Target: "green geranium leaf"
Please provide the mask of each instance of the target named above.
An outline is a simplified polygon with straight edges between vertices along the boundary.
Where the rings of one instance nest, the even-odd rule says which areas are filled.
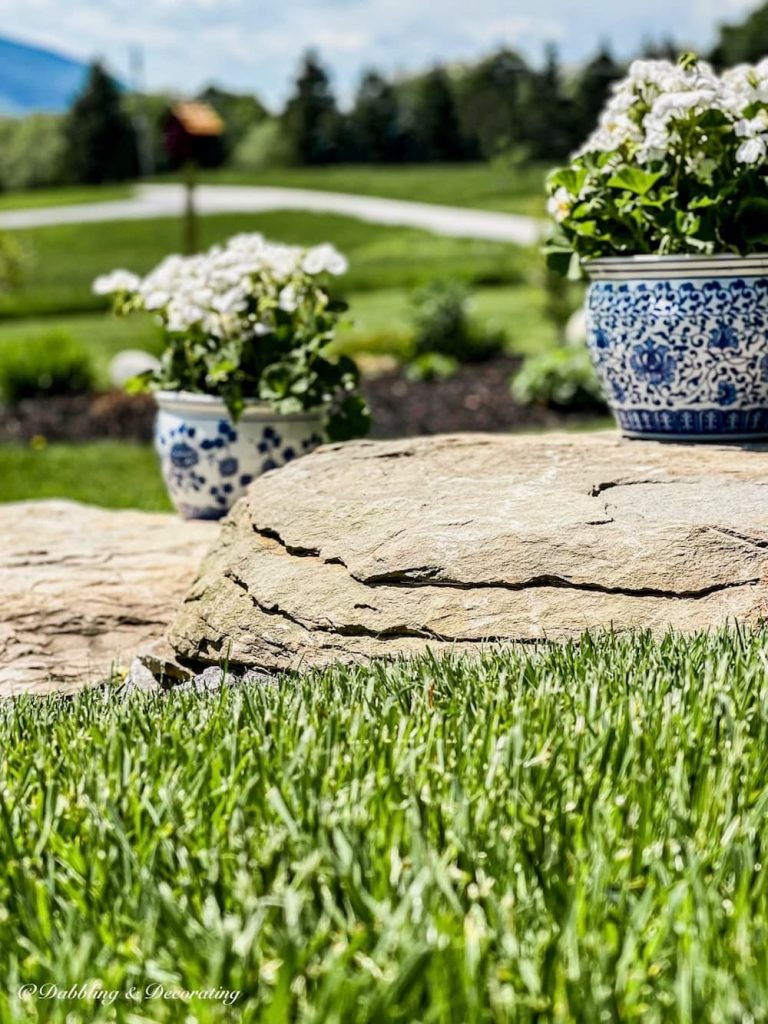
[[[633,166],[625,166],[611,176],[606,184],[611,188],[625,190],[641,196],[646,195],[662,177],[662,173],[652,173]]]

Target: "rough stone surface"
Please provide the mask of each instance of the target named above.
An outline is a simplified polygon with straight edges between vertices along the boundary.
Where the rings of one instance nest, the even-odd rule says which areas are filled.
[[[182,659],[209,665],[227,657],[229,664],[279,670],[446,649],[475,650],[484,643],[570,638],[589,627],[698,630],[734,619],[752,623],[768,612],[768,445],[748,448],[671,445],[623,441],[612,434],[527,436],[459,435],[327,447],[257,481],[231,514],[172,625],[170,640]]]
[[[74,689],[103,680],[114,666],[129,666],[139,645],[164,632],[217,529],[211,523],[185,523],[171,515],[105,510],[63,501],[48,501],[1,505],[0,514],[0,695]]]

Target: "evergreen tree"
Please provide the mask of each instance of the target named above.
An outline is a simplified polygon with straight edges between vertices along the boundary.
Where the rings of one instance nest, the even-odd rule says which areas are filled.
[[[578,127],[579,142],[583,140],[594,130],[600,114],[610,94],[612,84],[624,75],[624,70],[613,58],[607,47],[604,47],[582,70],[576,81],[575,87],[574,112]]]
[[[344,135],[344,125],[338,110],[327,72],[314,54],[310,52],[304,58],[296,81],[295,92],[288,102],[283,116],[284,128],[294,162],[302,165],[326,164],[338,160],[343,153]]]
[[[422,78],[418,84],[413,111],[413,132],[416,158],[427,162],[454,161],[465,159],[469,153],[462,131],[455,97],[448,75],[442,67],[436,67]]]
[[[720,67],[727,67],[742,63],[756,63],[768,54],[768,3],[764,3],[749,14],[741,24],[721,26],[719,39],[711,55],[712,62]]]
[[[404,154],[404,142],[399,98],[394,86],[375,71],[369,71],[364,76],[358,89],[350,119],[351,144],[355,158],[369,163],[392,163],[402,159]]]
[[[66,126],[66,142],[67,164],[72,180],[79,183],[96,184],[104,182],[125,180],[137,174],[138,166],[136,137],[131,121],[124,112],[118,87],[99,62],[91,66],[84,89],[76,99],[68,116]]]
[[[531,158],[544,160],[560,160],[568,156],[581,140],[579,126],[575,122],[573,101],[567,95],[561,74],[558,54],[555,46],[547,46],[544,68],[532,75],[528,85],[528,91],[522,106],[524,113],[523,136],[528,143]]]
[[[687,48],[679,46],[670,36],[658,41],[645,39],[640,55],[641,59],[654,60],[667,60],[675,64],[681,54]]]
[[[526,85],[530,80],[531,70],[523,59],[515,51],[501,50],[482,61],[470,70],[461,88],[461,113],[465,134],[474,140],[479,155],[489,159],[503,151],[518,147],[523,143],[523,115],[522,106],[525,97]]]

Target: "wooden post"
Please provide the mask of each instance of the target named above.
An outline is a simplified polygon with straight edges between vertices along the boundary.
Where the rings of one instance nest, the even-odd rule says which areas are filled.
[[[164,129],[166,149],[182,172],[182,179],[185,191],[182,227],[182,245],[185,255],[192,255],[199,251],[198,223],[194,194],[197,182],[199,166],[206,166],[206,153],[210,150],[211,142],[223,133],[224,125],[216,111],[208,105],[200,102],[181,102],[174,105],[165,118]]]
[[[185,204],[183,218],[183,250],[186,255],[192,255],[198,251],[198,232],[197,218],[194,199],[194,193],[197,177],[197,163],[193,160],[189,160],[185,163],[183,172],[185,191]]]

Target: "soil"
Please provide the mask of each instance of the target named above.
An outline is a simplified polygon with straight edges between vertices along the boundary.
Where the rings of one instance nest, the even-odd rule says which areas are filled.
[[[505,357],[478,364],[466,364],[447,380],[409,381],[400,369],[391,369],[364,377],[363,389],[371,406],[374,425],[371,436],[377,438],[394,438],[425,434],[474,431],[507,432],[517,430],[551,428],[593,419],[600,411],[594,410],[578,414],[559,412],[542,406],[528,407],[516,403],[510,395],[508,380],[521,364],[519,359]],[[128,396],[118,390],[101,393],[28,399],[13,407],[0,409],[0,443],[29,442],[38,436],[50,441],[76,442],[109,439],[150,442],[153,434],[154,402],[150,396]]]

